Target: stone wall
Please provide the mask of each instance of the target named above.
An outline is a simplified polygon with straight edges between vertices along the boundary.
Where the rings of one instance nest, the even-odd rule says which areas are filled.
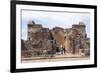
[[[80,49],[89,49],[90,47],[90,42],[89,37],[87,40],[87,35],[85,29],[86,27],[84,23],[83,22],[79,22],[79,24],[74,24],[73,23],[72,28],[65,29],[60,27],[55,27],[51,29],[42,27],[42,25],[38,24],[34,23],[36,22],[31,21],[30,23],[29,21],[28,28],[28,38],[26,42],[26,43],[28,46],[27,50],[28,48],[30,51],[30,49],[34,51],[34,50],[36,51],[51,50],[56,49],[56,47],[61,47],[65,48],[65,49],[67,53],[71,53],[75,54],[80,52]],[[54,45],[55,47],[55,48],[53,47]]]

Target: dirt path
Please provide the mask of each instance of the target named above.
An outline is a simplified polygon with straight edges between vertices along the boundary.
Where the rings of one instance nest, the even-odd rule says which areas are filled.
[[[82,60],[88,60],[90,58],[88,57],[79,55],[79,54],[74,55],[72,54],[66,54],[62,55],[55,55],[55,56],[51,58],[52,57],[36,57],[26,58],[22,58],[22,63],[26,63],[39,62],[46,62],[59,61],[69,61]]]

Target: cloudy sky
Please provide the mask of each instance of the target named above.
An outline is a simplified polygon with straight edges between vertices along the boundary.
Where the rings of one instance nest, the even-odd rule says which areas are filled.
[[[21,14],[22,20],[21,18],[22,22],[21,24],[22,30],[21,28],[22,32],[21,30],[22,35],[22,39],[26,40],[27,38],[27,26],[28,22],[32,20],[37,24],[42,24],[43,27],[46,27],[51,29],[56,26],[58,26],[64,28],[72,28],[70,27],[74,24],[78,24],[80,22],[84,22],[86,26],[86,30],[88,38],[90,35],[89,36],[90,32],[90,14],[88,13],[79,13],[69,12],[65,12],[61,11],[63,12],[59,12],[45,11],[27,11],[29,10],[25,11],[27,10],[22,10],[22,16]]]

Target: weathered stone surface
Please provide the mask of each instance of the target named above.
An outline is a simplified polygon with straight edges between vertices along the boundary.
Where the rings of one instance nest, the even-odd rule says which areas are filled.
[[[72,28],[65,29],[60,27],[55,27],[52,29],[42,27],[42,25],[38,24],[34,23],[36,22],[31,21],[30,23],[29,21],[28,28],[28,38],[26,42],[23,44],[25,44],[27,49],[29,50],[33,50],[35,54],[36,52],[41,53],[42,51],[42,53],[46,52],[50,51],[48,52],[54,52],[51,54],[56,54],[56,51],[60,49],[56,49],[59,48],[63,48],[63,51],[65,48],[65,51],[64,52],[76,54],[76,53],[80,53],[81,48],[82,50],[81,52],[83,53],[83,50],[85,54],[87,55],[89,54],[90,46],[90,40],[91,39],[87,38],[87,36],[85,28],[86,27],[84,23],[83,22],[79,22],[79,24],[74,24],[73,23]]]

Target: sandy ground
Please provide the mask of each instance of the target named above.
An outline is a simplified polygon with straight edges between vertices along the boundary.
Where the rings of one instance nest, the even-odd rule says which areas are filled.
[[[59,58],[53,59],[47,59],[35,60],[26,60],[28,61],[24,60],[22,62],[22,63],[26,63],[39,62],[49,62],[62,61],[72,61],[85,60],[89,60],[89,57],[84,57],[86,58],[67,58],[57,59]]]
[[[51,58],[52,57],[34,57],[26,58],[22,58],[22,63],[26,63],[39,62],[47,62],[60,61],[70,61],[83,60],[89,60],[89,57],[88,57],[78,54],[72,55],[74,54],[65,54],[63,55],[55,55],[55,56]]]

